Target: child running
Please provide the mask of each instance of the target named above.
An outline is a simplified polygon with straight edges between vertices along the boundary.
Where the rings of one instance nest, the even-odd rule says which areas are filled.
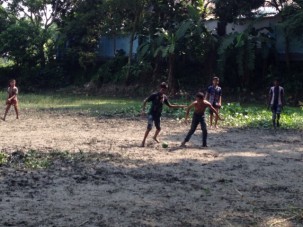
[[[222,98],[222,90],[220,86],[219,88],[219,78],[217,77],[213,77],[212,84],[213,85],[209,86],[206,94],[206,98],[216,110],[219,114],[219,109],[221,108]],[[209,110],[210,114],[210,128],[212,128],[213,122],[213,113],[212,109]],[[218,119],[216,115],[214,125],[216,129],[217,127],[217,123]]]
[[[167,91],[168,87],[166,83],[162,82],[160,85],[160,89],[159,91],[152,94],[147,98],[144,100],[142,110],[142,114],[145,114],[145,110],[146,104],[147,102],[151,102],[151,106],[149,111],[148,114],[148,122],[147,129],[144,136],[141,146],[142,147],[146,146],[145,145],[146,139],[148,135],[152,128],[153,122],[156,128],[156,131],[153,137],[154,140],[158,143],[160,142],[157,137],[159,134],[161,130],[160,124],[163,105],[164,104],[165,104],[170,108],[184,108],[187,106],[183,105],[174,105],[170,104],[166,95],[165,95]]]
[[[17,80],[13,79],[9,81],[9,86],[7,90],[8,94],[8,97],[6,103],[6,108],[5,113],[3,119],[5,122],[7,114],[11,106],[13,105],[15,110],[16,115],[16,119],[19,119],[18,102],[17,96],[18,94],[18,88],[16,86],[16,81]]]
[[[274,86],[271,87],[269,93],[269,106],[271,107],[272,115],[272,120],[273,126],[274,128],[279,127],[280,127],[280,114],[281,114],[284,103],[284,88],[279,85],[280,84],[278,79],[275,79],[274,82]]]
[[[189,113],[192,108],[194,108],[194,111],[190,130],[189,131],[183,142],[181,143],[181,147],[185,147],[185,144],[188,142],[195,131],[199,123],[200,123],[202,131],[202,145],[203,147],[207,147],[207,125],[206,127],[204,112],[207,107],[215,113],[216,117],[220,120],[222,120],[218,114],[218,113],[214,107],[208,101],[204,100],[204,95],[201,91],[196,94],[196,101],[195,101],[190,105],[187,108],[185,119],[185,123],[189,122],[188,121]]]

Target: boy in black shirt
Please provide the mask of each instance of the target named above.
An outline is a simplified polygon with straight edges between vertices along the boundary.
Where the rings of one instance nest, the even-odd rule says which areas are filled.
[[[145,146],[145,142],[148,135],[152,128],[152,127],[153,122],[156,128],[156,131],[153,137],[154,140],[158,143],[160,142],[157,138],[161,130],[160,123],[161,119],[161,115],[163,107],[163,104],[165,104],[170,108],[184,108],[187,106],[185,105],[174,105],[170,104],[166,95],[165,94],[167,91],[168,87],[166,83],[162,82],[160,86],[160,90],[159,91],[152,94],[147,98],[144,100],[142,110],[142,114],[145,114],[145,109],[147,101],[148,102],[152,102],[151,105],[150,109],[148,113],[148,122],[147,129],[145,133],[144,138],[141,145],[143,147]]]

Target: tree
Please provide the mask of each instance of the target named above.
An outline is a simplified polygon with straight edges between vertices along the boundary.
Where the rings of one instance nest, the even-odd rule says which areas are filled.
[[[216,16],[217,16],[219,20],[217,28],[217,32],[219,36],[223,36],[226,35],[226,27],[227,23],[231,23],[232,22],[239,16],[250,17],[254,14],[253,10],[258,8],[263,5],[265,1],[263,0],[250,0],[246,1],[240,0],[211,0],[214,4],[215,5],[214,12]]]
[[[211,36],[204,26],[204,17],[206,8],[204,6],[204,1],[198,0],[200,1],[191,1],[196,4],[188,4],[175,6],[179,9],[175,11],[183,12],[178,15],[181,20],[172,24],[168,23],[169,20],[173,14],[168,17],[160,13],[158,14],[163,21],[163,27],[159,28],[154,34],[149,37],[151,38],[141,45],[140,51],[139,53],[144,56],[148,53],[156,59],[167,59],[168,75],[168,85],[171,93],[175,93],[175,65],[176,59],[182,56],[194,56],[198,58],[205,55],[205,54],[210,47],[206,44],[210,44]]]
[[[27,48],[24,48],[25,53],[23,58],[14,56],[14,53],[21,53],[18,49],[18,45],[6,45],[5,51],[10,53],[9,56],[25,60],[28,54],[38,61],[32,63],[44,68],[49,57],[53,55],[47,53],[48,49],[47,47],[50,43],[54,42],[53,38],[55,22],[59,14],[58,8],[59,0],[46,0],[42,1],[38,0],[5,0],[1,2],[6,3],[5,13],[6,11],[6,19],[10,21],[10,27],[5,30],[1,40],[12,36],[16,42],[24,39],[33,40],[33,42],[29,42],[26,44]],[[9,42],[12,40],[5,40]]]

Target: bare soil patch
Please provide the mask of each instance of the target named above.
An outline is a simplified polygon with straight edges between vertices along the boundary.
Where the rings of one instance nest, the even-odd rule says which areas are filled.
[[[201,149],[201,130],[197,131],[186,148],[178,148],[190,127],[169,119],[163,119],[160,139],[168,143],[169,147],[165,149],[160,144],[156,144],[150,136],[145,148],[139,148],[147,122],[141,118],[102,117],[98,118],[79,113],[46,112],[29,111],[24,113],[20,120],[13,120],[13,114],[9,116],[6,122],[0,122],[0,150],[11,154],[11,163],[0,166],[0,226],[303,226],[303,152],[302,131],[294,130],[278,130],[275,134],[273,130],[225,128],[209,131],[208,148]],[[22,163],[23,155],[32,150],[39,151],[41,155],[49,158],[50,164],[46,169],[27,169]]]

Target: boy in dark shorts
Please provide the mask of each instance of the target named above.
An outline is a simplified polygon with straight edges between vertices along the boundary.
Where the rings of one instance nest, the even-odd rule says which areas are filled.
[[[195,131],[199,123],[201,125],[202,133],[202,145],[203,147],[207,147],[207,126],[206,126],[204,113],[206,108],[210,108],[215,114],[217,118],[218,119],[222,120],[218,114],[217,110],[211,105],[208,101],[204,100],[204,95],[201,91],[196,94],[196,101],[195,101],[190,105],[187,108],[185,119],[185,123],[187,123],[189,115],[190,110],[194,107],[194,111],[190,130],[189,131],[183,142],[181,143],[181,147],[184,147],[187,142],[188,142]]]
[[[279,85],[280,84],[278,79],[275,79],[274,82],[274,86],[271,87],[269,93],[269,105],[267,105],[271,107],[272,114],[272,118],[273,126],[274,128],[279,127],[280,127],[280,121],[279,123],[280,118],[280,114],[281,114],[284,103],[284,88]]]
[[[159,91],[152,94],[147,98],[144,100],[142,110],[142,114],[145,114],[145,109],[147,102],[151,102],[151,106],[149,111],[148,114],[148,122],[147,129],[144,136],[141,146],[144,147],[145,145],[146,139],[148,135],[152,128],[153,122],[156,128],[156,131],[153,137],[154,140],[158,143],[160,142],[157,138],[161,130],[160,121],[161,121],[161,117],[163,106],[163,104],[165,104],[170,108],[184,108],[187,106],[183,105],[174,105],[170,104],[166,95],[165,94],[167,91],[168,87],[166,83],[162,82],[160,86],[160,90]]]
[[[219,114],[219,109],[221,108],[222,96],[222,91],[221,87],[217,86],[219,85],[219,78],[217,77],[213,77],[212,84],[213,85],[209,86],[206,94],[206,98],[205,99],[209,101],[211,104],[216,110]],[[210,126],[212,129],[213,121],[213,113],[212,109],[209,110],[210,114]],[[218,119],[216,115],[215,120],[215,128],[217,128],[217,123]]]
[[[3,119],[5,122],[7,114],[11,106],[13,105],[15,110],[16,115],[16,119],[19,119],[18,102],[17,96],[18,94],[18,88],[16,86],[16,81],[17,80],[13,79],[9,81],[9,86],[7,90],[8,96],[7,100],[6,101],[6,108],[5,113]]]

